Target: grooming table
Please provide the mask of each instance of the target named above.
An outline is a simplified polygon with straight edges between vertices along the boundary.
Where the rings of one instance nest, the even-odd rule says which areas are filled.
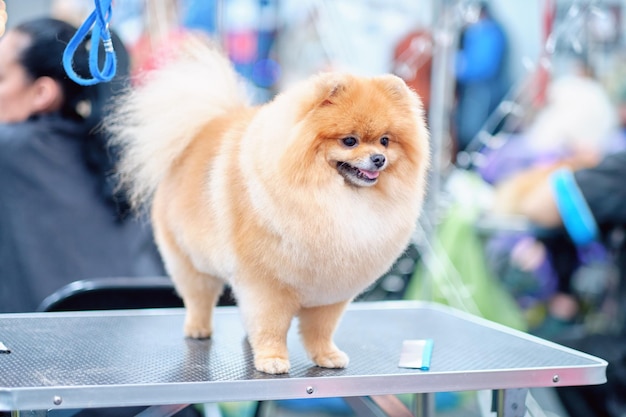
[[[299,340],[295,322],[288,337],[292,368],[288,375],[271,376],[254,370],[251,349],[247,343],[236,307],[218,307],[214,319],[214,337],[209,340],[192,340],[184,338],[182,331],[184,316],[183,309],[167,309],[54,313],[0,314],[0,341],[12,352],[0,354],[0,410],[39,410],[35,415],[47,415],[45,410],[144,405],[163,406],[218,402],[336,397],[345,397],[350,405],[362,415],[379,416],[381,411],[398,416],[412,414],[405,409],[401,411],[392,394],[412,393],[417,395],[414,415],[430,416],[434,409],[432,393],[444,391],[498,390],[500,401],[497,412],[500,416],[523,416],[525,394],[528,388],[600,384],[606,382],[604,360],[543,340],[438,304],[400,301],[394,302],[352,303],[336,332],[336,343],[352,358],[348,368],[337,370],[318,368],[310,362]],[[398,367],[403,340],[427,338],[435,340],[430,370],[426,371]]]

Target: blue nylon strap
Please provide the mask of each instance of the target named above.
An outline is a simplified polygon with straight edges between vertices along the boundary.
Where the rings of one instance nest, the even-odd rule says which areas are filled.
[[[95,9],[78,29],[68,44],[63,55],[63,65],[66,72],[70,78],[78,84],[86,86],[93,85],[103,82],[107,82],[112,80],[116,73],[117,61],[108,25],[112,15],[111,0],[94,0],[95,4]],[[89,68],[92,78],[83,78],[73,69],[73,61],[75,53],[89,33],[92,26],[91,47],[89,53]],[[99,66],[99,51],[101,41],[103,45],[105,54],[105,60],[102,69]]]
[[[576,183],[573,173],[567,169],[559,169],[550,176],[551,185],[555,195],[557,206],[565,227],[572,240],[579,246],[584,246],[589,244],[597,239],[599,234],[598,227],[591,211],[584,198],[581,191]]]

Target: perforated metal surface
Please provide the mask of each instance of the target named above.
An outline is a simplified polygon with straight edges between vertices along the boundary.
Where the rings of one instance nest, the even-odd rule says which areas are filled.
[[[214,321],[214,338],[203,341],[184,339],[182,332],[183,310],[157,310],[118,312],[58,313],[0,315],[0,340],[13,352],[0,355],[0,409],[41,409],[53,407],[70,408],[108,406],[344,396],[545,386],[598,384],[605,381],[605,361],[534,338],[444,307],[428,303],[355,303],[345,315],[336,335],[336,343],[352,358],[349,367],[340,371],[314,367],[302,348],[294,324],[288,340],[293,370],[288,375],[272,376],[255,371],[252,365],[252,355],[241,326],[237,309],[219,308]],[[431,368],[428,372],[399,368],[398,363],[403,340],[433,338],[434,346]]]

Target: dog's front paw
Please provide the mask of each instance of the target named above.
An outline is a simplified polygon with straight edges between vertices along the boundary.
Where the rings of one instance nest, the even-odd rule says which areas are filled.
[[[255,368],[259,371],[270,374],[284,374],[289,372],[290,368],[290,363],[288,359],[279,357],[266,357],[264,358],[256,358],[254,364],[255,362]]]
[[[346,368],[349,362],[349,358],[347,354],[337,348],[336,350],[322,354],[315,355],[312,359],[318,366],[326,368]]]
[[[185,336],[196,339],[207,339],[211,337],[212,331],[211,326],[203,324],[191,322],[186,322],[184,328]]]

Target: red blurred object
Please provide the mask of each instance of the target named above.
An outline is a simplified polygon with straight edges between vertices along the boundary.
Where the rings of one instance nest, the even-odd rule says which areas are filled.
[[[133,82],[137,82],[138,77],[145,73],[158,68],[165,62],[173,56],[179,45],[190,33],[184,30],[175,30],[170,33],[160,41],[156,40],[148,34],[143,35],[130,49],[133,63],[132,66],[132,75]]]
[[[545,104],[547,89],[550,79],[549,57],[547,51],[544,50],[541,57],[536,70],[534,82],[535,96],[532,104],[536,107],[541,107]],[[556,0],[545,0],[542,19],[543,44],[546,44],[553,30],[556,13]]]
[[[258,44],[256,35],[254,31],[246,31],[242,32],[233,32],[228,34],[226,38],[226,48],[231,59],[234,63],[241,64],[245,64],[253,62],[257,57]]]
[[[394,52],[394,73],[404,79],[407,84],[419,94],[423,101],[425,110],[428,111],[430,103],[430,88],[431,82],[432,60],[433,41],[430,32],[423,30],[418,30],[410,33],[399,42]]]

